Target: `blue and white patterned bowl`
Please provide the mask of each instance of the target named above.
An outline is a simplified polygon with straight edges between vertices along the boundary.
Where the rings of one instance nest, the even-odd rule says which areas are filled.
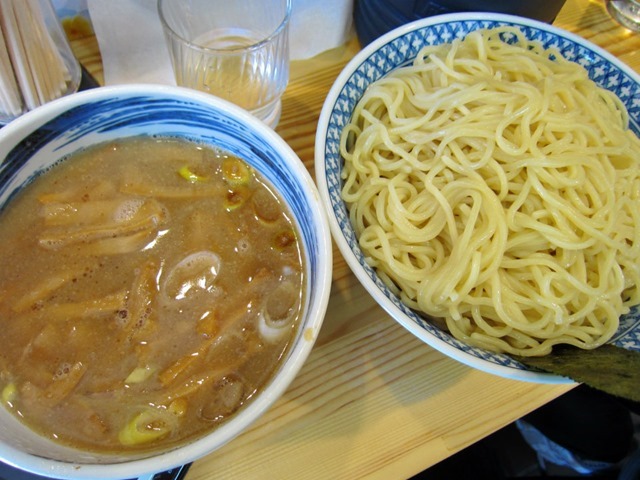
[[[316,181],[327,210],[334,240],[355,275],[377,302],[399,323],[424,342],[443,353],[465,364],[483,371],[509,378],[542,383],[571,383],[567,378],[533,371],[505,355],[500,355],[466,345],[422,318],[402,303],[384,284],[366,263],[349,220],[347,209],[341,198],[342,181],[340,175],[343,164],[339,151],[339,145],[342,129],[349,121],[353,110],[368,85],[384,76],[393,69],[410,64],[423,46],[447,43],[478,29],[509,25],[519,27],[529,39],[538,41],[547,47],[557,48],[567,59],[577,62],[587,69],[591,78],[600,85],[616,93],[628,108],[633,131],[640,136],[640,75],[600,48],[577,36],[538,21],[507,15],[480,13],[461,13],[431,17],[402,26],[379,38],[367,46],[343,69],[326,98],[319,121],[315,147]],[[621,319],[621,325],[612,342],[627,349],[640,350],[640,314],[635,309]]]
[[[222,148],[244,159],[270,181],[288,204],[297,223],[306,256],[306,313],[295,340],[284,362],[265,389],[231,420],[205,437],[173,450],[142,458],[102,455],[74,450],[54,443],[34,433],[19,422],[5,408],[0,408],[0,460],[18,468],[48,477],[63,478],[130,478],[170,469],[192,461],[218,448],[242,432],[279,398],[293,379],[308,356],[322,324],[329,298],[332,267],[332,247],[329,226],[315,185],[306,168],[290,147],[271,129],[238,107],[209,95],[176,87],[133,85],[118,87],[105,87],[71,95],[29,112],[0,129],[0,210],[26,184],[58,160],[80,149],[113,139],[142,135],[182,137]]]

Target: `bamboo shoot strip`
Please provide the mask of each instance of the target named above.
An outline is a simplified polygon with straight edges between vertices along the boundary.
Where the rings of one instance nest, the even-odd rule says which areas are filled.
[[[141,196],[168,199],[189,199],[220,196],[224,194],[226,190],[210,184],[202,185],[194,185],[187,188],[183,186],[172,186],[154,185],[142,183],[126,183],[119,188],[122,193]]]
[[[158,227],[164,222],[166,215],[162,205],[158,202],[150,200],[143,203],[131,217],[122,221],[116,220],[95,225],[83,225],[73,228],[56,229],[47,231],[39,238],[39,244],[44,248],[58,248],[62,246],[80,243],[86,243],[106,239],[111,239],[128,236],[141,232],[151,233],[157,231]]]
[[[202,362],[207,352],[212,345],[220,339],[214,337],[210,337],[202,341],[202,342],[195,352],[190,353],[178,359],[159,374],[159,380],[164,387],[171,385],[174,381],[190,372],[191,367],[200,362]]]
[[[147,262],[139,268],[129,292],[126,302],[126,318],[121,321],[122,331],[125,338],[131,340],[139,334],[153,330],[156,322],[155,313],[153,309],[157,294],[156,281],[160,268],[153,262]]]
[[[146,230],[126,236],[114,238],[109,238],[93,242],[89,244],[80,245],[76,250],[79,255],[118,255],[133,252],[144,248],[152,242],[157,236],[158,231],[151,231]]]
[[[82,275],[83,272],[71,269],[67,269],[54,276],[49,277],[36,286],[25,295],[18,299],[13,306],[14,312],[19,313],[23,312],[43,301],[50,295],[61,287],[74,279]]]
[[[72,226],[87,225],[106,224],[107,219],[115,219],[119,211],[127,209],[132,212],[141,206],[142,202],[132,197],[124,198],[120,197],[108,200],[96,200],[69,202],[51,202],[42,205],[40,212],[46,226]],[[161,214],[161,208],[157,211]]]
[[[87,366],[81,362],[76,362],[54,376],[52,383],[44,390],[44,402],[52,407],[58,404],[62,401],[73,391],[87,371]]]
[[[42,204],[72,202],[80,202],[84,195],[89,195],[90,199],[110,199],[116,195],[117,189],[113,183],[108,181],[101,181],[94,184],[87,184],[81,183],[72,188],[59,192],[44,193],[38,197],[38,201]]]
[[[85,318],[100,317],[107,315],[115,314],[124,308],[126,297],[126,292],[125,291],[109,294],[101,298],[94,299],[71,303],[63,303],[50,305],[41,311],[46,315],[51,322],[72,318]]]

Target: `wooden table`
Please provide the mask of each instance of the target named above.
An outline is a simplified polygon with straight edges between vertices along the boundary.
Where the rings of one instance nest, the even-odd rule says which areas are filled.
[[[338,250],[334,248],[333,288],[326,318],[319,338],[307,362],[284,396],[250,429],[221,449],[194,463],[187,475],[187,480],[210,479],[351,479],[361,478],[400,479],[412,476],[488,435],[569,390],[571,385],[550,386],[508,380],[474,370],[448,358],[419,341],[390,318],[369,296],[350,271]],[[354,39],[346,45],[307,61],[293,62],[291,70],[291,80],[283,99],[283,113],[277,132],[291,145],[313,175],[315,129],[325,96],[344,65],[360,48]],[[608,16],[602,1],[568,0],[554,24],[579,35],[608,50],[640,73],[640,37],[615,24]],[[99,49],[94,36],[72,41],[75,54],[101,84],[103,75]]]

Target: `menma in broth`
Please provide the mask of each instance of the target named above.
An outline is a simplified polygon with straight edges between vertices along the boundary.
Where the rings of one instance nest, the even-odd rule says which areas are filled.
[[[204,434],[226,420],[251,399],[272,376],[296,332],[303,301],[303,256],[289,212],[268,184],[242,160],[217,150],[185,141],[142,137],[100,145],[75,155],[35,180],[5,209],[0,220],[0,272],[0,327],[3,333],[3,348],[0,354],[0,387],[3,403],[32,428],[65,444],[101,452],[144,451],[172,445]]]

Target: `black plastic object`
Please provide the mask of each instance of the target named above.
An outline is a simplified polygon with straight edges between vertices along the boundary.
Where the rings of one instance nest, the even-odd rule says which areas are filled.
[[[503,0],[356,0],[354,8],[354,21],[357,35],[362,46],[367,45],[380,36],[404,24],[430,16],[448,13],[473,11],[506,13],[530,18],[548,23],[552,23],[566,0],[543,0],[525,1]]]
[[[93,77],[85,67],[81,65],[81,71],[82,73],[80,85],[78,90],[81,91],[89,89],[96,88],[100,86],[96,79]]]
[[[41,476],[26,472],[0,462],[0,480],[48,480],[48,477]],[[146,475],[137,479],[129,479],[132,480],[184,480],[185,477],[191,465],[190,462],[189,464],[166,471],[158,473],[154,475]]]

